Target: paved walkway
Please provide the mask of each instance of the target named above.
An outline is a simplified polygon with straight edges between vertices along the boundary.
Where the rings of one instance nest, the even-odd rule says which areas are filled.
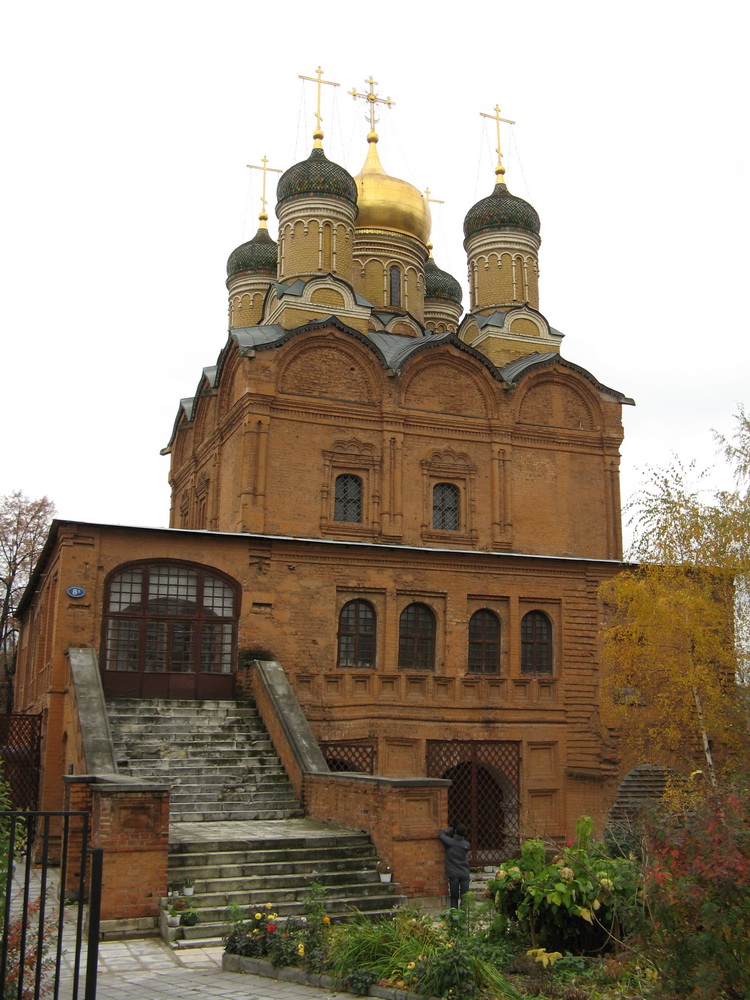
[[[194,1000],[201,998],[223,1000],[335,1000],[348,1000],[350,994],[273,980],[262,977],[221,971],[222,948],[214,948],[172,951],[160,939],[148,938],[135,940],[102,942],[100,946],[97,982],[97,1000],[145,1000],[167,998]],[[68,968],[62,978],[59,1000],[70,1000],[72,993],[72,969]],[[82,1000],[85,986],[81,981],[78,997]]]

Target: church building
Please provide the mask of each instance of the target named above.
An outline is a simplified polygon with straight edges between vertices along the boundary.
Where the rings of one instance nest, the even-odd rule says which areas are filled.
[[[181,400],[166,448],[172,497],[169,530],[57,520],[19,612],[23,623],[16,682],[16,711],[44,713],[41,806],[62,808],[64,775],[91,773],[70,678],[70,649],[88,650],[97,662],[103,698],[232,699],[244,693],[238,677],[258,662],[278,664],[331,772],[393,779],[449,779],[447,811],[434,826],[461,819],[471,831],[474,864],[493,864],[513,852],[524,835],[566,841],[582,812],[603,820],[622,775],[599,718],[601,660],[596,640],[604,619],[597,588],[622,568],[619,449],[623,437],[621,407],[633,402],[561,353],[562,336],[539,309],[540,218],[533,206],[509,191],[498,138],[498,162],[486,196],[467,209],[463,228],[470,298],[432,256],[430,201],[410,183],[387,173],[387,147],[375,130],[376,94],[369,80],[370,129],[356,177],[326,156],[319,116],[310,155],[281,174],[276,192],[277,240],[269,233],[264,201],[257,235],[231,252],[227,265],[229,333],[215,363],[203,369],[193,396]]]

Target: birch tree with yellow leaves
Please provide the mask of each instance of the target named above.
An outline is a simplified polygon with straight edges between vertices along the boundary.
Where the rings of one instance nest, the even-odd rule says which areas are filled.
[[[734,474],[734,487],[724,490],[704,490],[705,478],[676,460],[668,469],[650,471],[648,482],[629,507],[636,534],[631,552],[635,565],[603,586],[602,595],[609,612],[610,626],[601,636],[608,672],[603,690],[607,713],[634,756],[649,762],[667,757],[689,770],[702,769],[712,788],[717,790],[722,773],[740,770],[749,764],[748,667],[750,552],[750,418],[740,408],[732,438],[716,438]]]

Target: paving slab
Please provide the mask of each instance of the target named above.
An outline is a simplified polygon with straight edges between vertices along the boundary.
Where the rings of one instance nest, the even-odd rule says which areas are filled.
[[[100,946],[97,981],[97,1000],[169,1000],[210,1000],[214,998],[226,1000],[349,1000],[351,994],[239,973],[224,972],[221,967],[223,949],[218,947],[175,952],[164,945],[160,939],[150,938],[127,941],[102,942]],[[73,993],[72,959],[66,956],[66,966],[62,974],[59,1000],[71,1000]],[[82,1000],[84,994],[81,980],[78,997]]]

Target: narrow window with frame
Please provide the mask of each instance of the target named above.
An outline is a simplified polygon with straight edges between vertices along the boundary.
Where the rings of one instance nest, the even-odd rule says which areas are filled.
[[[460,488],[453,483],[437,483],[433,488],[433,529],[458,531],[460,527]]]
[[[402,305],[402,275],[401,270],[398,266],[394,265],[389,268],[389,293],[390,305],[400,309]]]
[[[413,603],[405,608],[401,614],[399,625],[399,669],[435,670],[435,615],[431,608],[421,603]]]
[[[536,610],[524,615],[521,624],[521,673],[529,675],[552,675],[552,626],[549,618],[544,612]]]
[[[367,600],[357,599],[346,603],[342,608],[339,617],[338,640],[338,666],[349,668],[374,668],[376,648],[376,615],[374,607]]]
[[[362,523],[362,499],[363,491],[361,478],[351,474],[337,475],[335,482],[334,513],[334,520],[338,521],[358,523]]]
[[[469,624],[468,663],[468,672],[474,674],[500,674],[500,621],[495,613],[487,609],[480,609],[472,615]]]

